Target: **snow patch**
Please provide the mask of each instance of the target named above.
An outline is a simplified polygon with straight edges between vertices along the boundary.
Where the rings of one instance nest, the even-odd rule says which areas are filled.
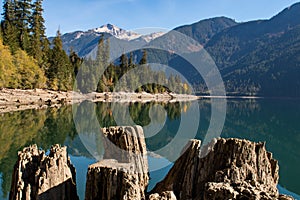
[[[131,40],[141,37],[141,35],[137,33],[129,31],[127,31],[111,24],[107,24],[97,28],[93,29],[94,32],[99,33],[108,33],[119,39],[124,40],[130,41]]]
[[[83,35],[85,34],[83,32],[79,32],[79,34],[78,32],[74,39],[76,39],[74,40],[78,39]]]
[[[127,31],[114,25],[110,24],[106,24],[98,28],[93,29],[93,32],[98,33],[108,33],[119,39],[129,41],[138,39],[142,39],[148,43],[149,42],[165,34],[164,32],[160,32],[152,33],[145,35],[140,34],[132,31]]]
[[[69,41],[67,42],[69,43],[82,37],[88,36],[91,35],[95,35],[99,36],[103,33],[107,33],[110,34],[116,38],[127,41],[138,40],[142,40],[148,43],[153,40],[165,34],[165,32],[156,32],[148,34],[142,34],[131,31],[128,31],[111,24],[107,24],[100,27],[83,32],[85,31],[82,31],[74,32],[75,34],[73,38]]]

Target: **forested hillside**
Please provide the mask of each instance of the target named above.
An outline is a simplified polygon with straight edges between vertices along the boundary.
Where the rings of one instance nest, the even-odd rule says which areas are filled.
[[[217,33],[206,42],[204,42],[204,47],[213,59],[219,69],[225,84],[226,91],[228,95],[253,95],[277,97],[300,97],[300,3],[297,3],[279,13],[279,14],[268,20],[261,20],[242,23],[227,28]],[[185,74],[196,86],[200,93],[207,93],[205,85],[201,78],[195,71],[191,70],[192,66],[184,60],[178,57],[170,59],[169,64],[179,71]],[[189,31],[176,29],[203,44],[203,39],[200,34],[203,27],[194,24],[189,29],[194,31]]]
[[[205,45],[213,36],[227,28],[237,25],[238,23],[236,22],[232,19],[224,17],[217,17],[215,18],[207,19],[194,23],[190,25],[186,25],[175,28],[174,30],[189,36],[198,41],[201,45]]]
[[[182,80],[179,75],[171,74],[168,77],[163,70],[153,70],[148,63],[148,54],[146,50],[141,50],[138,52],[132,52],[128,55],[123,53],[118,59],[111,62],[109,62],[110,50],[110,40],[102,37],[98,43],[95,59],[89,57],[85,59],[81,66],[81,70],[77,76],[77,86],[79,90],[86,93],[94,91],[101,92],[110,92],[114,91],[135,92],[162,93],[166,92],[187,93],[191,93],[190,87],[184,82]],[[139,69],[134,72],[130,72],[137,68]],[[148,80],[146,84],[143,83],[144,80]],[[142,56],[135,56],[139,54]]]
[[[269,20],[254,21],[238,25],[225,30],[218,34],[209,41],[205,47],[206,49],[214,59],[222,74],[226,87],[228,93],[246,94],[268,96],[300,96],[300,17],[300,2],[284,10],[280,13]]]

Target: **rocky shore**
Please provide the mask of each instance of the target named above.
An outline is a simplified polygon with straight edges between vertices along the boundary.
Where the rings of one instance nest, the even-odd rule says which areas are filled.
[[[272,158],[272,154],[266,150],[264,143],[255,143],[250,141],[237,139],[215,139],[208,145],[201,148],[201,140],[191,140],[182,151],[181,155],[164,179],[153,188],[152,192],[147,192],[149,178],[146,145],[142,127],[136,126],[134,127],[110,127],[102,130],[105,150],[104,159],[97,163],[91,165],[88,167],[85,200],[106,200],[110,199],[119,200],[123,199],[134,200],[185,200],[189,199],[198,200],[240,199],[289,200],[294,198],[279,194],[277,187],[279,177],[278,173],[279,169],[277,161]],[[34,145],[19,152],[18,159],[15,167],[10,195],[10,199],[24,200],[35,199],[77,199],[76,188],[75,170],[66,154],[66,148],[55,145],[51,148],[49,156],[45,156],[43,152]]]
[[[50,107],[58,107],[62,105],[69,104],[78,103],[82,102],[86,100],[94,102],[139,102],[160,101],[158,102],[186,101],[197,100],[199,97],[191,95],[187,95],[168,93],[159,94],[139,93],[114,92],[100,93],[92,93],[84,94],[72,91],[65,92],[61,91],[55,91],[40,89],[27,90],[13,89],[0,89],[0,113],[16,111],[30,109],[40,109]]]

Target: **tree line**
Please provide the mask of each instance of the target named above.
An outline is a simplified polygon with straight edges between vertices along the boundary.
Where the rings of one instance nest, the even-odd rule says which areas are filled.
[[[79,90],[85,93],[94,91],[101,92],[110,92],[114,91],[135,92],[160,93],[168,92],[183,93],[191,93],[191,90],[188,84],[182,81],[181,77],[178,75],[170,74],[168,77],[165,72],[161,70],[154,70],[148,63],[148,57],[146,49],[133,52],[127,54],[123,53],[117,60],[111,61],[110,58],[110,41],[101,37],[98,44],[95,58],[89,57],[84,59],[83,63],[82,63],[80,72],[77,76],[77,86]],[[144,84],[144,79],[147,82]],[[137,68],[139,70],[133,70]]]
[[[22,89],[43,88],[54,90],[71,90],[74,82],[74,69],[79,66],[82,61],[75,52],[71,51],[70,55],[67,55],[63,48],[60,31],[58,30],[56,35],[51,44],[45,34],[45,29],[42,4],[44,0],[4,0],[3,11],[3,20],[1,21],[0,36],[0,88],[18,88]]]
[[[106,92],[113,91],[116,84],[121,82],[121,91],[138,92],[160,93],[172,91],[178,93],[189,93],[190,89],[187,84],[182,82],[179,76],[170,75],[168,78],[163,71],[157,71],[153,70],[147,64],[147,52],[144,50],[138,61],[137,54],[142,52],[137,52],[121,55],[119,60],[110,62],[109,57],[110,53],[109,42],[102,37],[99,39],[96,58],[87,57],[82,59],[71,49],[69,55],[64,51],[60,31],[58,30],[56,36],[51,42],[46,37],[42,6],[43,0],[4,0],[3,11],[3,17],[0,28],[0,88],[16,88],[23,89],[44,88],[52,90],[66,91],[73,89],[76,77],[80,68],[82,69],[77,80],[77,89],[84,93],[96,91],[99,92]],[[127,72],[139,66],[141,73],[137,74],[131,74],[123,77]],[[135,85],[149,77],[151,82],[136,88]],[[171,85],[171,87],[166,87],[166,85]]]

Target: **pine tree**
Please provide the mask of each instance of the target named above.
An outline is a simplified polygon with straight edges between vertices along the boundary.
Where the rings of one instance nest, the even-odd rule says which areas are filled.
[[[74,50],[72,49],[71,48],[69,58],[72,66],[74,70],[74,75],[76,76],[78,73],[80,67],[83,62],[83,59],[79,57],[76,53],[77,52],[72,51]]]
[[[101,36],[98,45],[96,60],[95,65],[92,67],[90,76],[94,78],[90,79],[94,82],[89,83],[91,88],[88,89],[91,91],[95,91],[94,85],[98,86],[96,88],[97,93],[98,92],[102,92],[107,91],[107,90],[109,83],[109,77],[105,77],[104,73],[107,68],[108,68],[109,62],[110,49],[109,44],[109,40],[104,40],[103,36]]]
[[[16,2],[15,7],[15,16],[16,16],[15,20],[15,24],[17,28],[19,45],[21,48],[22,49],[28,52],[29,52],[30,48],[30,33],[29,26],[31,18],[30,19],[32,12],[31,14],[32,6],[32,0],[20,0]]]
[[[110,48],[109,40],[104,40],[103,36],[102,35],[98,43],[97,50],[96,62],[98,66],[98,70],[102,75],[104,71],[107,68],[109,64]]]
[[[131,69],[135,67],[134,64],[134,59],[133,61],[134,57],[133,59],[133,54],[131,51],[130,54],[128,62],[129,68]]]
[[[126,54],[122,54],[120,58],[120,64],[121,74],[122,74],[126,73],[129,67],[128,59]]]
[[[4,0],[3,8],[3,12],[4,11],[2,15],[3,15],[4,21],[8,21],[13,22],[15,20],[15,16],[14,9],[15,5],[13,1],[11,0]]]
[[[63,49],[63,45],[62,43],[60,31],[58,30],[56,36],[53,41],[53,48],[50,52],[49,65],[50,63],[50,65],[46,72],[46,75],[48,79],[48,83],[47,83],[49,88],[55,90],[61,90],[65,91],[67,90],[71,90],[73,86],[73,82],[74,78],[72,67],[68,56],[64,50]]]
[[[43,69],[45,70],[43,71],[47,71],[48,67],[49,69],[50,63],[51,52],[50,45],[51,45],[49,40],[46,37],[43,41],[42,39],[42,63],[39,63],[39,66]]]
[[[143,55],[139,63],[141,65],[147,64],[147,52],[145,49],[143,52]]]
[[[39,65],[42,65],[43,61],[44,54],[43,50],[45,50],[45,45],[48,46],[47,43],[45,33],[44,19],[42,15],[43,11],[42,4],[43,0],[36,0],[33,5],[33,11],[32,16],[30,22],[31,22],[30,26],[31,38],[29,53],[31,55],[38,61]]]
[[[16,18],[14,10],[15,10],[15,3],[11,0],[6,0],[4,1],[3,10],[3,22],[2,20],[1,25],[3,40],[3,44],[9,46],[13,54],[20,46],[18,40],[17,30],[15,22]]]

